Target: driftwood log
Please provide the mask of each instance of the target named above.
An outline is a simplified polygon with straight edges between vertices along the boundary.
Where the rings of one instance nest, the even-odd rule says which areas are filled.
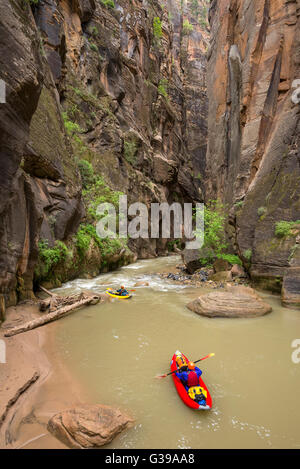
[[[17,326],[6,331],[4,335],[8,337],[31,330],[58,319],[67,315],[74,310],[82,306],[90,304],[97,304],[100,300],[100,295],[93,293],[88,294],[86,292],[65,297],[61,297],[57,295],[51,295],[50,299],[40,301],[40,309],[44,311],[49,308],[49,313],[25,323],[23,325]]]
[[[43,312],[47,311],[48,312],[53,312],[62,307],[65,306],[74,304],[82,299],[86,298],[90,298],[91,296],[99,298],[98,297],[98,295],[94,295],[83,293],[79,294],[77,294],[64,297],[58,296],[59,295],[54,295],[49,298],[40,301],[40,311]]]

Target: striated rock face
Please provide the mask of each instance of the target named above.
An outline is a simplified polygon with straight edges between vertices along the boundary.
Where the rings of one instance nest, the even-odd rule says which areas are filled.
[[[206,127],[205,118],[207,106],[205,78],[207,31],[196,22],[195,14],[190,12],[190,1],[184,11],[179,0],[170,0],[165,8],[157,1],[150,2],[121,0],[110,6],[96,0],[40,0],[37,5],[6,0],[1,3],[0,28],[0,78],[7,83],[7,104],[0,104],[0,136],[1,142],[0,181],[0,267],[0,305],[7,305],[31,296],[40,240],[46,240],[50,248],[58,241],[63,241],[71,253],[74,246],[74,237],[81,222],[90,223],[84,208],[79,164],[84,160],[92,165],[95,176],[101,176],[112,191],[122,191],[128,195],[129,202],[202,201],[202,178],[206,147]],[[97,275],[105,266],[100,254],[91,246],[85,263],[59,267],[59,282],[78,275]],[[130,247],[138,257],[149,257],[166,253],[167,240],[148,239],[131,242]],[[115,267],[136,257],[127,250],[121,249],[111,257]],[[183,22],[187,18],[193,26],[188,33],[183,33]]]
[[[72,409],[63,411],[53,416],[49,421],[47,428],[54,436],[63,442],[66,446],[77,449],[98,448],[111,442],[118,434],[126,429],[133,423],[132,419],[123,414],[117,409],[108,406],[100,405],[85,405]]]
[[[271,312],[272,308],[259,297],[252,288],[240,286],[234,286],[232,287],[227,287],[225,292],[218,291],[209,293],[201,296],[187,305],[190,310],[200,315],[213,318],[214,317],[239,318],[254,317],[262,316]]]
[[[81,202],[81,185],[78,171],[71,158],[72,153],[65,132],[61,115],[59,100],[48,65],[41,52],[41,40],[29,4],[25,2],[1,2],[0,44],[1,78],[6,82],[6,103],[0,106],[0,130],[1,161],[0,182],[1,202],[0,245],[0,291],[7,305],[15,304],[17,300],[31,297],[33,273],[38,254],[37,244],[40,237],[47,233],[49,239],[64,239],[77,228],[83,213]],[[50,229],[48,218],[50,214],[58,219],[56,225]]]
[[[29,253],[35,242],[35,236],[29,228],[29,217],[36,225],[41,222],[38,212],[38,208],[34,205],[32,196],[33,192],[32,181],[20,168],[21,161],[28,138],[29,127],[31,118],[36,109],[42,85],[41,60],[38,50],[38,39],[35,33],[36,29],[29,7],[24,11],[18,2],[2,2],[0,8],[0,60],[1,78],[6,82],[6,103],[0,104],[0,221],[0,292],[2,309],[0,317],[4,315],[4,308],[5,302],[16,302],[16,296],[17,278],[22,275],[32,261]],[[18,39],[14,31],[19,31]]]
[[[300,68],[300,0],[254,0],[250,2],[245,0],[213,0],[210,8],[211,43],[208,55],[208,84],[209,106],[208,127],[209,135],[206,174],[206,199],[219,197],[231,206],[231,216],[229,230],[232,243],[247,265],[252,278],[264,286],[280,291],[282,281],[291,269],[297,230],[282,238],[275,237],[275,224],[280,221],[295,221],[300,219],[299,195],[300,191],[300,159],[299,146],[300,124],[299,90]]]
[[[290,267],[284,277],[282,289],[282,304],[287,307],[292,308],[300,308],[300,236],[297,236],[296,243],[293,248],[293,254],[292,258],[290,262]]]

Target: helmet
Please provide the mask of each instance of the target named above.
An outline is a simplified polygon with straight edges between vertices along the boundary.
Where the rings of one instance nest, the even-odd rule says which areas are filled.
[[[122,285],[121,284],[121,289],[122,289],[126,288]]]
[[[188,365],[188,367],[190,370],[194,370],[195,368],[195,364],[193,362],[189,362]]]

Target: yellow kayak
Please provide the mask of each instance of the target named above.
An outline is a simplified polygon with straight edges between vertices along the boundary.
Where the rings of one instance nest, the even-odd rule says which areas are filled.
[[[123,295],[123,296],[117,293],[112,290],[106,290],[106,293],[110,296],[114,298],[123,299],[129,299],[133,296],[131,295]]]

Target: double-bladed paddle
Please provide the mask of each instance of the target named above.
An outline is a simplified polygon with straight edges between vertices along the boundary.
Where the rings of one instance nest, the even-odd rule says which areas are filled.
[[[197,363],[211,357],[215,356],[215,353],[211,353],[206,356],[198,360],[193,362],[193,363]],[[179,370],[175,370],[166,374],[156,376],[155,378],[160,379],[164,378],[170,375],[171,375],[177,371]]]

